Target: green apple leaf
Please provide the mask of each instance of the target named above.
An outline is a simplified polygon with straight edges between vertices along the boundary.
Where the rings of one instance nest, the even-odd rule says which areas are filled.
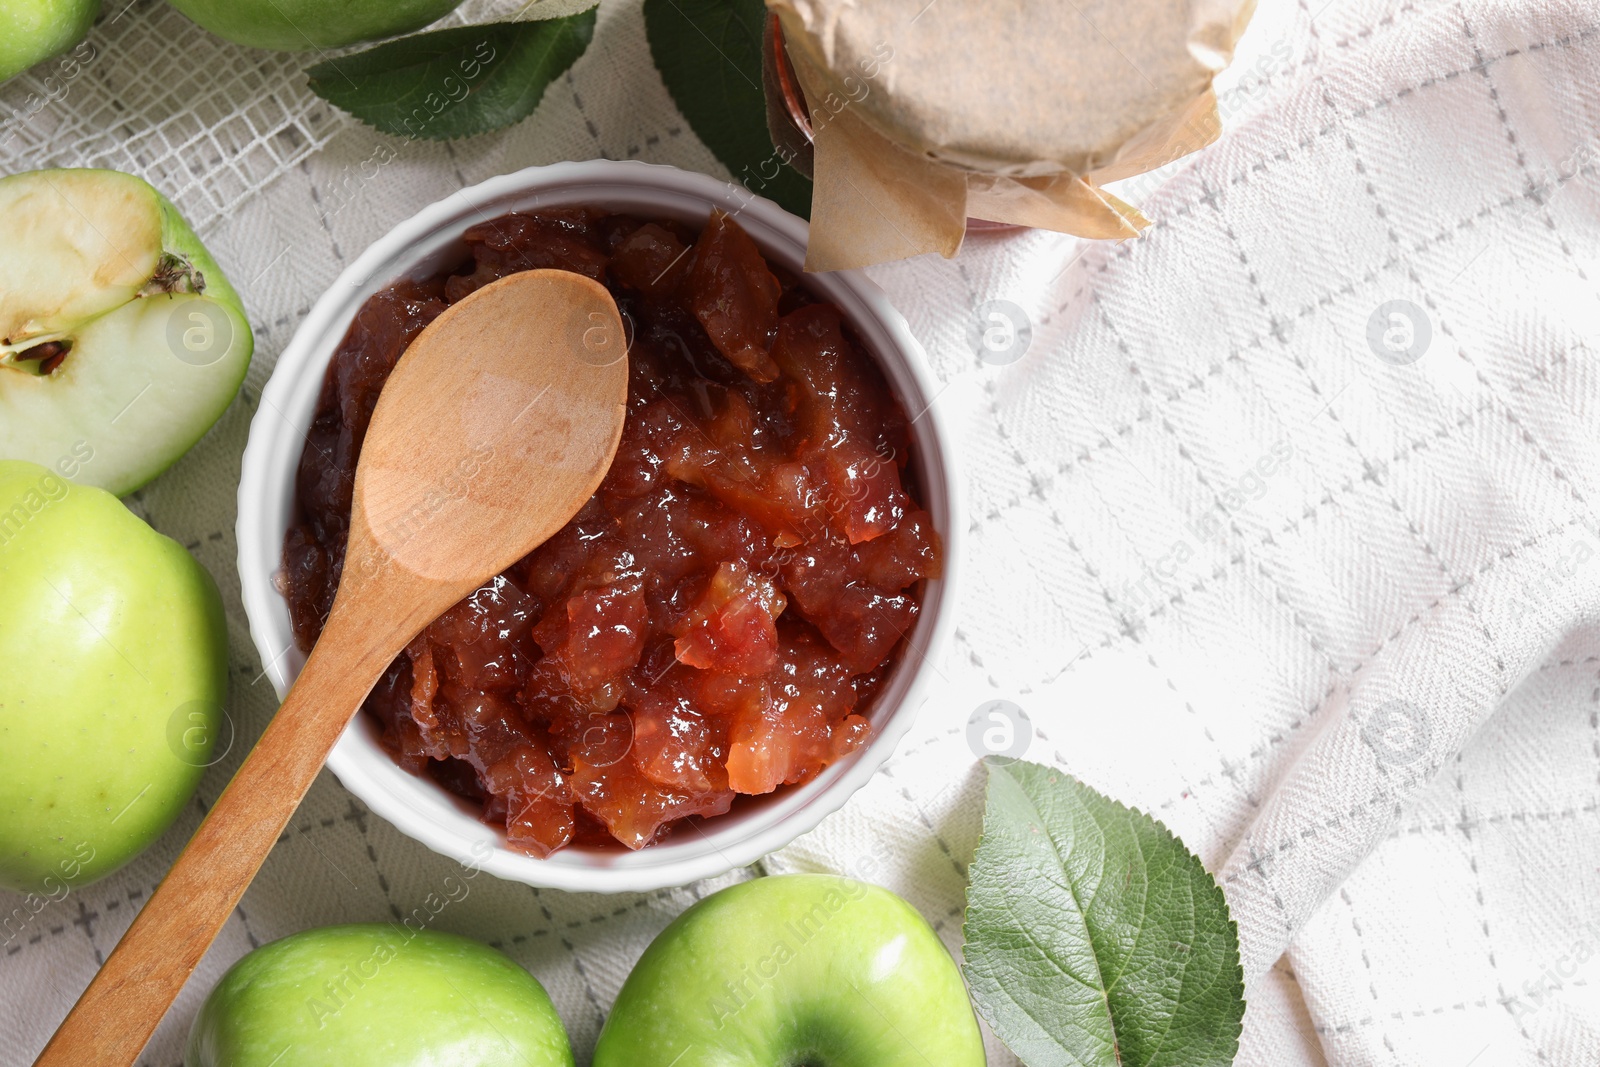
[[[965,922],[965,970],[976,1006],[1003,1042],[1030,1067],[1222,1067],[1232,1062],[1238,1047],[1244,1004],[1237,931],[1219,886],[1194,855],[1161,822],[1103,796],[1060,770],[1030,763],[991,758],[982,836],[972,868]]]
[[[452,28],[401,38],[360,53],[325,61],[307,69],[311,91],[383,132],[411,139],[447,140],[493,131],[523,120],[535,110],[549,84],[572,65],[590,44],[596,20],[596,7],[577,14],[539,21],[499,23]]]
[[[651,54],[671,97],[697,136],[743,185],[795,214],[809,218],[812,182],[783,162],[768,133],[762,78],[761,43],[767,11],[763,0],[644,0],[643,9]]]

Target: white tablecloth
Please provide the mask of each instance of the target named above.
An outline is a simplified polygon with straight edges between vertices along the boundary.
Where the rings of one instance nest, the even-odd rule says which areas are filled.
[[[1053,762],[1163,819],[1219,874],[1240,924],[1250,991],[1240,1064],[1587,1065],[1600,1062],[1600,515],[1600,371],[1593,352],[1600,323],[1600,15],[1589,0],[1267,0],[1222,83],[1226,131],[1219,144],[1126,192],[1157,221],[1142,240],[1110,247],[1039,232],[974,237],[956,260],[923,259],[874,269],[928,349],[964,432],[972,502],[964,615],[944,686],[896,757],[847,810],[766,863],[766,871],[863,868],[909,897],[956,948],[965,870],[976,841],[982,784],[965,721],[986,700],[1009,699],[1031,718],[1029,758]],[[258,336],[246,390],[198,449],[130,503],[216,574],[229,609],[234,666],[231,716],[247,742],[275,707],[239,610],[232,529],[238,461],[262,382],[311,302],[367,243],[417,208],[491,174],[563,158],[630,157],[723,173],[676,113],[650,63],[637,2],[605,0],[593,47],[529,121],[506,133],[451,145],[403,144],[377,136],[309,97],[297,72],[304,61],[218,43],[153,0],[113,1],[82,68],[35,110],[42,72],[6,87],[0,166],[103,164],[143,173],[179,200],[245,296]],[[146,1054],[148,1064],[176,1064],[190,1019],[212,981],[250,947],[319,923],[396,918],[416,906],[453,867],[377,820],[324,774]],[[496,943],[550,989],[584,1062],[610,1001],[647,940],[712,883],[649,896],[578,897],[487,880],[436,923]],[[127,869],[50,907],[0,949],[0,1063],[30,1061],[237,765],[243,744],[209,773],[180,825]],[[1019,307],[1031,327],[1024,358],[1004,365],[978,355],[991,300]]]

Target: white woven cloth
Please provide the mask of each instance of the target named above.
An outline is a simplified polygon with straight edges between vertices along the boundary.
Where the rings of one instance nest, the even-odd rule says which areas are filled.
[[[922,259],[874,270],[926,345],[962,425],[973,500],[962,624],[944,686],[896,757],[850,807],[766,864],[766,870],[863,870],[908,896],[956,947],[966,866],[976,842],[982,784],[966,721],[983,702],[1006,698],[1030,717],[1028,758],[1053,762],[1163,819],[1219,874],[1240,924],[1250,996],[1240,1064],[1591,1066],[1600,1061],[1600,405],[1600,170],[1600,17],[1589,0],[1267,0],[1223,82],[1224,138],[1162,176],[1127,183],[1156,224],[1143,239],[1113,248],[1037,232],[974,237],[957,260]],[[593,47],[530,120],[510,132],[443,147],[378,138],[306,94],[296,59],[223,46],[155,2],[111,0],[92,60],[0,147],[7,169],[88,161],[144,173],[177,198],[243,292],[257,329],[258,353],[244,394],[202,445],[131,504],[189,546],[222,584],[232,627],[236,745],[170,835],[122,872],[50,906],[0,949],[0,1063],[28,1063],[117,938],[273,711],[238,603],[232,528],[238,460],[262,381],[308,307],[352,257],[400,218],[468,183],[526,165],[571,158],[632,157],[723,173],[678,116],[650,64],[637,2],[605,0]],[[151,1065],[176,1064],[190,1019],[211,983],[249,947],[320,923],[390,919],[413,910],[454,868],[366,812],[325,774],[145,1055]],[[609,1002],[647,940],[712,883],[649,896],[582,897],[491,881],[478,880],[435,924],[498,944],[545,982],[584,1062]],[[1024,357],[1002,365],[983,344],[994,301],[1006,301],[1030,320]],[[39,82],[37,74],[0,92],[9,114]]]

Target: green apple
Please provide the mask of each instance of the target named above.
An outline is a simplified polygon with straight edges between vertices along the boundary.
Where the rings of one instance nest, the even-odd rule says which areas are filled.
[[[227,638],[219,593],[209,574],[177,543],[153,530],[108,492],[68,482],[61,472],[24,462],[0,460],[0,745],[7,767],[0,779],[0,887],[53,894],[107,874],[142,850],[164,831],[193,793],[219,732],[227,682]],[[87,452],[62,464],[99,462]]]
[[[86,36],[99,10],[101,0],[6,0],[0,7],[0,83],[40,62],[66,51]]]
[[[124,496],[160,473],[201,438],[232,400],[248,368],[254,342],[238,296],[174,206],[140,178],[109,170],[42,170],[0,179],[0,397],[0,459],[24,459],[52,467],[82,442],[95,451],[95,461],[77,479]]]
[[[308,930],[257,949],[233,966],[208,996],[191,1028],[184,1067],[573,1067],[567,1033],[541,984],[508,957],[478,942],[445,933],[399,925],[355,924]],[[464,897],[467,885],[453,876],[446,878],[442,900]]]
[[[452,12],[462,0],[171,0],[172,6],[209,31],[235,43],[269,49],[293,51],[335,48],[363,41],[399,35],[422,28]]]
[[[889,890],[825,874],[762,877],[722,890],[691,907],[656,938],[627,978],[600,1035],[592,1067],[927,1067],[981,1067],[985,1062],[982,1040],[959,971],[937,935],[911,906]]]

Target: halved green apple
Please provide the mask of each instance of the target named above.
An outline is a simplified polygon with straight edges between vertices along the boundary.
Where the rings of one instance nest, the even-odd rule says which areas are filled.
[[[237,293],[176,208],[149,184],[133,176],[109,170],[39,170],[0,179],[0,458],[32,460],[76,481],[126,496],[162,472],[198,441],[228,407],[248,368],[254,342]]]

